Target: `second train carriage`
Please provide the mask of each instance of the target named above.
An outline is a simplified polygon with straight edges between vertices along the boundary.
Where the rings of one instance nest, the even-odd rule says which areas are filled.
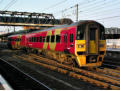
[[[9,43],[11,43],[12,47],[12,48],[17,49],[23,48],[28,50],[30,51],[28,52],[33,51],[37,53],[41,53],[47,56],[48,57],[55,59],[60,62],[66,64],[73,65],[78,65],[79,67],[86,66],[99,66],[102,64],[103,60],[106,50],[106,46],[104,36],[104,26],[99,23],[95,21],[89,20],[84,20],[86,21],[81,21],[68,25],[64,25],[47,29],[34,32],[26,34],[21,35],[17,35],[9,36]],[[15,41],[13,39],[14,37]],[[16,40],[15,38],[16,36]],[[13,43],[14,42],[16,43]]]

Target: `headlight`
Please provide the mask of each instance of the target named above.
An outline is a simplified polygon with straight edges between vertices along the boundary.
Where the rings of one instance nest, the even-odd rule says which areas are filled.
[[[83,48],[85,46],[80,44],[79,43],[78,48]]]

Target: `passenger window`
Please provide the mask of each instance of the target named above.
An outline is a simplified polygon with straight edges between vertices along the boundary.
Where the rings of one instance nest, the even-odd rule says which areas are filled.
[[[70,42],[73,42],[73,34],[70,34]]]
[[[37,37],[37,42],[39,42],[39,37]]]
[[[38,42],[38,37],[36,37],[36,42]]]
[[[34,37],[34,42],[36,42],[36,37]]]
[[[27,38],[27,42],[29,42],[29,38]],[[19,40],[20,42],[20,39]]]
[[[56,35],[56,42],[59,43],[60,43],[60,35]]]
[[[32,37],[32,42],[34,42],[34,37]]]
[[[30,39],[30,42],[32,42],[32,36]]]
[[[31,42],[31,38],[29,38],[29,42]]]
[[[50,38],[50,36],[47,36],[47,38],[46,42],[49,42]]]
[[[42,37],[40,35],[39,40],[39,42],[42,42]]]
[[[36,42],[38,42],[38,37],[36,37]]]
[[[51,38],[51,42],[54,42],[55,38],[55,35],[52,35]]]
[[[43,42],[45,42],[45,37],[43,37]]]

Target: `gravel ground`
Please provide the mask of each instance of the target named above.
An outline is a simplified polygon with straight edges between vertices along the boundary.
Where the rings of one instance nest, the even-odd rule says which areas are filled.
[[[79,80],[75,78],[69,77],[68,75],[62,74],[58,72],[50,70],[46,68],[44,68],[39,65],[35,64],[19,59],[14,58],[11,56],[15,54],[20,55],[24,53],[22,52],[21,52],[18,50],[19,51],[6,49],[2,50],[1,48],[0,53],[0,58],[2,58],[16,66],[25,72],[36,78],[37,80],[41,80],[40,81],[48,86],[53,89],[62,90],[72,90],[76,89],[81,90],[103,90],[103,88],[97,87],[81,80]]]

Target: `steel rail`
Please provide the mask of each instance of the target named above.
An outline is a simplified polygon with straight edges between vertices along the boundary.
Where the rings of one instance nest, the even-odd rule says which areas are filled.
[[[67,82],[57,78],[51,75],[45,73],[41,71],[35,70],[35,72],[36,72],[44,76],[45,77],[49,77],[47,78],[52,79],[60,83],[61,84],[63,84],[74,89],[78,90],[82,89],[78,87],[71,84]],[[63,69],[58,68],[58,72],[65,74],[68,72],[65,70],[61,70]],[[30,70],[34,68],[30,66],[25,64],[21,64],[23,65],[28,68],[30,68]],[[22,63],[19,61],[16,62],[19,64],[20,64]],[[50,68],[54,70],[54,67],[50,67]],[[44,66],[46,66],[45,64]]]
[[[23,74],[31,79],[36,82],[40,85],[44,87],[44,88],[48,90],[52,90],[52,89],[41,82],[39,81],[35,78],[29,75],[21,70],[15,66],[4,60],[5,59],[0,58],[0,60],[6,63],[15,69]]]
[[[81,77],[81,79],[90,83],[93,83],[98,86],[103,86],[103,88],[108,88],[115,89],[113,88],[117,89],[121,89],[119,87],[112,85],[111,84],[96,80],[94,80],[94,78],[95,78],[99,77],[98,78],[103,80],[105,79],[103,78],[108,79],[106,82],[113,82],[111,83],[119,85],[120,83],[117,81],[110,79],[110,81],[109,78],[98,76],[100,75],[97,76],[97,74],[92,74],[94,73],[90,74],[92,73],[85,71],[87,72],[77,69],[73,68],[72,70],[70,67],[63,65],[63,67],[62,66],[62,64],[58,67],[62,67],[58,69],[57,65],[58,66],[56,62],[56,66],[54,64],[53,66],[51,65],[46,64],[42,63],[41,62],[43,61],[39,62],[41,61],[38,62],[32,59],[31,58],[30,56],[28,60],[28,57],[16,56],[23,59],[24,60],[31,62],[35,64],[38,64],[49,69],[53,70],[57,70],[59,72],[66,74],[66,73],[70,73],[71,74],[71,73],[67,71],[70,70],[73,72],[73,71],[78,72],[82,71],[80,72],[86,74],[84,75],[89,75],[93,76],[93,79],[92,78],[87,78],[89,77],[83,76],[81,75],[76,73],[77,75],[74,74],[75,77],[80,79]],[[62,69],[63,68],[69,68],[68,70]],[[74,77],[73,76],[73,75],[69,75],[70,76]],[[37,57],[38,56],[34,57],[37,58]],[[46,59],[48,58],[43,58]]]
[[[73,71],[82,73],[86,75],[90,75],[91,77],[100,79],[101,80],[105,80],[107,82],[112,82],[110,83],[115,84],[119,85],[121,83],[118,81],[116,81],[112,79],[105,77],[103,77],[95,73],[93,73],[89,71],[76,68],[72,67],[69,67],[62,64],[56,63],[53,62],[55,65],[53,66],[57,66],[64,67],[70,70],[74,70]],[[39,59],[41,58],[41,59],[43,58],[35,55],[34,56],[33,54],[34,58]],[[47,61],[47,58],[45,58],[44,57],[44,62],[45,60],[46,59]],[[51,60],[51,63],[49,64],[52,64],[52,62]],[[49,62],[50,61],[46,62],[49,63]],[[31,56],[32,56],[32,55],[31,54]],[[40,58],[38,58],[38,57],[39,57]]]
[[[120,77],[120,74],[119,74],[115,72],[110,71],[112,70],[100,69],[102,68],[97,68],[96,71],[99,72],[106,74],[108,74],[116,77]]]
[[[106,66],[115,68],[120,67],[120,66],[107,64],[106,63],[102,63],[102,66]]]

